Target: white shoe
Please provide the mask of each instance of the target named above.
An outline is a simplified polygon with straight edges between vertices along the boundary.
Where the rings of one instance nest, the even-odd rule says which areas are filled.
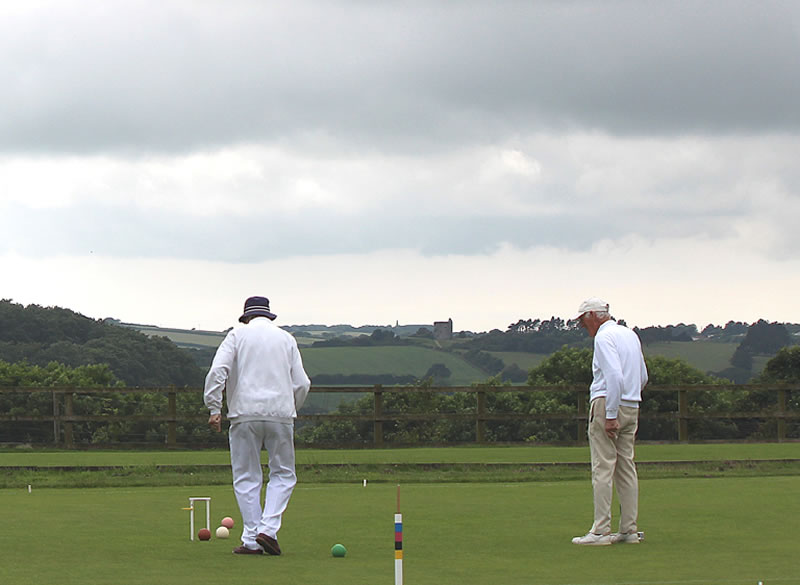
[[[589,531],[585,536],[572,538],[572,543],[578,545],[599,546],[612,545],[612,535],[609,534],[605,535],[595,534]]]
[[[616,533],[611,535],[611,541],[615,544],[619,543],[634,544],[638,544],[644,540],[644,532],[634,532],[630,533]]]

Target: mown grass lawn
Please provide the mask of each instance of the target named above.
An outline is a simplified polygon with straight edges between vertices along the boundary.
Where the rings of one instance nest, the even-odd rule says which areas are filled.
[[[587,548],[571,545],[571,537],[586,532],[591,521],[591,489],[588,481],[540,483],[418,484],[401,486],[401,505],[404,521],[405,583],[447,585],[478,584],[518,585],[705,584],[795,584],[800,573],[796,535],[800,506],[800,477],[758,478],[642,480],[639,527],[646,532],[645,544]],[[240,557],[229,553],[236,544],[240,520],[230,486],[90,489],[0,490],[5,527],[0,533],[0,583],[82,585],[107,583],[197,585],[225,582],[367,585],[394,583],[393,526],[396,492],[395,485],[369,485],[365,488],[360,485],[300,485],[296,490],[279,537],[285,552],[283,557]],[[182,510],[190,496],[211,496],[213,529],[226,514],[238,521],[232,540],[189,541],[188,513]],[[334,559],[329,552],[333,543],[343,543],[349,549],[346,558]],[[205,516],[199,508],[198,521]]]

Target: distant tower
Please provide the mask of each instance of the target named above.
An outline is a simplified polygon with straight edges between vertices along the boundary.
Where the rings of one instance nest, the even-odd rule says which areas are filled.
[[[453,335],[453,323],[452,319],[448,319],[448,321],[442,321],[434,322],[434,332],[433,330],[434,339],[439,340],[448,340],[452,339]]]

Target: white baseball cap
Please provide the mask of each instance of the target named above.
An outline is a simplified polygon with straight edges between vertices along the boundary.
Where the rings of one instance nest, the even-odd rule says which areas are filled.
[[[586,313],[591,312],[609,311],[609,304],[597,297],[592,297],[582,302],[578,310],[578,314],[574,319],[578,319]]]

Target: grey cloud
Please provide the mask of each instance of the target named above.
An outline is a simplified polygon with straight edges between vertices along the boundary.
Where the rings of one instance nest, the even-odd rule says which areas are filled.
[[[617,239],[633,235],[646,238],[704,235],[714,238],[727,235],[731,218],[710,213],[687,218],[676,210],[639,208],[611,209],[601,215],[577,211],[552,217],[539,216],[517,217],[422,216],[393,214],[380,217],[360,216],[346,220],[319,213],[306,213],[301,216],[205,217],[170,214],[155,214],[133,207],[88,206],[35,210],[16,205],[3,209],[5,229],[0,234],[0,252],[15,252],[34,257],[93,254],[130,258],[172,258],[244,263],[312,255],[355,254],[391,249],[416,249],[427,255],[469,255],[491,253],[505,243],[520,248],[544,246],[581,250],[604,238]]]
[[[210,3],[180,2],[130,4],[128,11],[97,9],[87,17],[64,2],[44,6],[48,15],[31,13],[25,18],[6,18],[0,29],[0,73],[7,84],[0,98],[0,151],[185,151],[235,142],[289,140],[313,131],[327,134],[344,144],[387,151],[433,149],[471,142],[484,143],[523,133],[580,128],[619,134],[663,134],[797,131],[800,126],[800,42],[796,27],[800,6],[793,2],[608,2],[604,1],[530,2],[510,0],[495,2],[297,2],[277,10],[257,2]]]

